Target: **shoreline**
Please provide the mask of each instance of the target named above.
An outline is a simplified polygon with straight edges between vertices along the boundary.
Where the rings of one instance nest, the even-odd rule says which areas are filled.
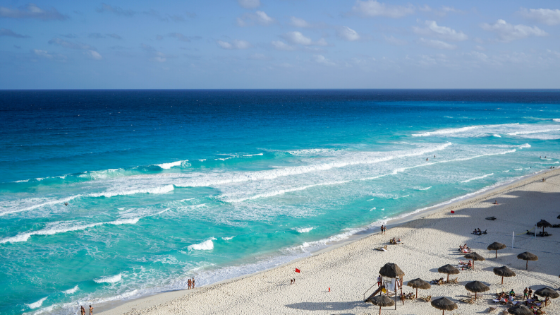
[[[345,240],[337,241],[311,252],[308,256],[293,259],[271,268],[223,280],[191,290],[186,289],[171,291],[166,291],[129,300],[118,300],[101,303],[96,306],[96,311],[102,314],[120,314],[130,312],[136,313],[141,309],[154,309],[159,305],[171,302],[202,291],[206,292],[218,289],[223,286],[240,282],[247,279],[261,276],[266,277],[266,273],[271,273],[308,260],[317,260],[320,256],[365,240],[376,237],[381,235],[378,227],[374,225],[377,221],[363,227],[363,229],[351,235]],[[536,181],[541,178],[550,178],[560,175],[560,169],[547,169],[517,178],[510,182],[499,183],[483,188],[478,191],[454,198],[438,204],[416,210],[412,212],[398,215],[394,218],[387,219],[388,231],[399,227],[414,226],[420,221],[436,214],[443,214],[453,210],[459,210],[493,197],[519,189]]]

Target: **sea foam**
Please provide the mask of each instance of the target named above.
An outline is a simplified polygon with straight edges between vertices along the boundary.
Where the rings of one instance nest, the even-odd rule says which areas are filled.
[[[41,307],[41,306],[43,303],[48,297],[45,297],[41,299],[40,300],[33,303],[27,304],[26,305],[31,309],[35,309]]]
[[[93,281],[97,283],[114,283],[119,282],[122,280],[122,276],[119,272],[119,274],[112,276],[106,276],[95,279]]]
[[[79,290],[79,286],[77,284],[76,286],[70,289],[63,291],[64,294],[72,294],[78,291]]]
[[[187,160],[180,160],[182,161],[178,161],[167,163],[158,164],[157,166],[158,166],[163,169],[171,169],[172,167],[181,166],[183,163],[189,161]]]
[[[214,246],[213,240],[217,240],[216,239],[212,237],[212,238],[203,242],[198,244],[195,244],[188,246],[189,251],[190,250],[211,250],[215,247]]]

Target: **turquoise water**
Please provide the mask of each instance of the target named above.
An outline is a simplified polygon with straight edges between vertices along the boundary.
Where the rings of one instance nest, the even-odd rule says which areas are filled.
[[[97,304],[105,301],[134,298],[166,290],[185,288],[187,277],[195,276],[199,286],[268,268],[308,254],[361,231],[374,231],[389,218],[401,216],[560,164],[560,91],[308,91],[0,91],[0,314],[38,313],[74,314],[78,304]]]

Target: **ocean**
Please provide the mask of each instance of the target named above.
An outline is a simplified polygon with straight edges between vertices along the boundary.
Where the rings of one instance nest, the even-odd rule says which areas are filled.
[[[560,165],[560,90],[126,90],[0,91],[0,314],[75,314],[79,306],[139,297],[165,291],[186,288],[186,279],[195,276],[198,287],[276,266],[362,233],[374,232],[390,218],[401,217]]]

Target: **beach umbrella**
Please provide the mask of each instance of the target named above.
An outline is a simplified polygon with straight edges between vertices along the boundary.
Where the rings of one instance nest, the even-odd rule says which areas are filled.
[[[416,289],[416,298],[418,298],[418,289],[430,289],[431,287],[430,283],[427,282],[419,278],[407,282],[409,283],[406,285]]]
[[[468,291],[476,293],[475,294],[475,301],[477,298],[477,293],[482,292],[488,291],[489,289],[489,287],[483,283],[478,281],[473,281],[466,284],[465,287]]]
[[[497,251],[502,249],[506,248],[506,245],[498,242],[495,242],[491,244],[486,248],[489,250],[495,250],[496,252],[496,259],[497,257]]]
[[[545,287],[535,291],[535,295],[536,294],[542,297],[548,298],[552,298],[554,299],[559,297],[560,296],[557,292],[552,289],[548,287]],[[545,301],[545,307],[547,304],[545,299]]]
[[[379,295],[374,297],[366,301],[366,302],[370,302],[374,305],[380,306],[379,307],[379,314],[381,314],[381,307],[391,306],[395,305],[395,302],[387,296],[385,295]]]
[[[468,259],[472,259],[473,261],[473,270],[474,268],[474,261],[484,261],[485,259],[485,258],[475,252],[473,252],[463,256]]]
[[[400,278],[404,277],[405,274],[396,264],[392,263],[387,263],[379,270],[379,274],[384,277],[391,278]],[[396,302],[397,289],[395,286],[395,300]],[[397,304],[395,302],[395,310]]]
[[[509,308],[508,311],[510,314],[519,315],[532,315],[534,314],[532,310],[526,306],[522,304],[517,304],[514,306]]]
[[[449,282],[449,275],[452,274],[458,274],[460,273],[458,269],[453,266],[449,264],[448,264],[438,268],[438,272],[441,273],[446,273],[447,275],[447,282]]]
[[[529,252],[524,252],[518,255],[517,256],[518,259],[526,260],[526,270],[528,270],[528,261],[537,261],[539,257]]]
[[[510,269],[506,266],[501,266],[503,267],[499,267],[493,268],[494,275],[495,274],[502,277],[502,281],[501,284],[503,284],[503,278],[506,277],[511,277],[516,276],[515,272]]]
[[[541,219],[537,224],[537,227],[542,227],[543,229],[543,234],[544,232],[545,227],[552,227],[552,223],[551,225],[548,221],[544,220]]]
[[[445,310],[446,310],[450,311],[458,308],[457,304],[445,297],[440,298],[432,301],[431,304],[434,307],[440,310],[443,310],[443,314],[445,314]]]

